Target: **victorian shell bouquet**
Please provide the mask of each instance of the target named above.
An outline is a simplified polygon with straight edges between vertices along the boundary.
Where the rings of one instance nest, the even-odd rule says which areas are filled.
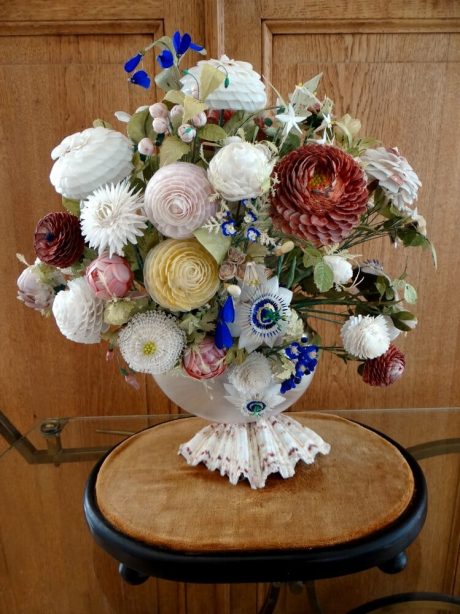
[[[395,278],[376,260],[362,259],[359,246],[384,235],[396,245],[430,247],[425,222],[415,206],[420,180],[396,147],[389,148],[360,135],[360,120],[333,114],[333,101],[318,94],[321,74],[295,87],[286,99],[276,91],[276,104],[267,109],[266,85],[250,64],[227,58],[202,60],[192,69],[182,70],[180,64],[187,51],[206,53],[187,33],[156,41],[124,64],[131,83],[148,89],[151,77],[139,66],[148,50],[160,46],[158,86],[166,92],[162,101],[138,109],[132,116],[121,110],[114,115],[128,126],[126,136],[103,120],[65,139],[52,151],[51,183],[62,197],[63,211],[50,213],[38,222],[34,242],[37,259],[18,278],[19,300],[44,314],[51,312],[64,337],[79,343],[108,343],[108,359],[116,355],[122,375],[135,387],[135,373],[163,374],[172,372],[201,381],[225,375],[228,397],[247,415],[257,417],[283,401],[283,395],[315,370],[321,351],[332,351],[345,360],[359,361],[359,373],[370,386],[388,386],[401,376],[406,360],[394,343],[399,332],[414,329],[417,320],[408,307],[416,301],[416,292],[403,273]],[[319,319],[338,327],[336,345],[324,345],[314,326]]]

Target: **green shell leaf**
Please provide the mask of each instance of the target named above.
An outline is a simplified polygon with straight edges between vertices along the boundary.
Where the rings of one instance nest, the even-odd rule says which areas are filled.
[[[169,136],[164,139],[160,151],[160,167],[170,164],[179,160],[186,154],[190,153],[190,146],[182,141],[176,136]]]
[[[314,281],[316,286],[320,292],[326,292],[332,288],[334,279],[333,272],[330,266],[322,260],[315,265],[314,270]]]
[[[226,138],[227,134],[225,130],[221,127],[217,125],[213,124],[207,124],[199,129],[197,133],[200,139],[207,141],[213,142],[217,142],[222,140]]]
[[[196,238],[214,258],[218,264],[221,264],[225,257],[231,244],[231,237],[224,237],[220,234],[210,233],[206,229],[200,228],[193,233]]]
[[[152,124],[153,120],[147,108],[134,114],[129,121],[127,127],[127,132],[130,139],[137,144],[141,140],[146,137],[150,138],[152,141],[156,141],[156,134],[153,129]]]
[[[204,101],[208,96],[218,88],[224,81],[226,76],[224,72],[213,66],[205,63],[200,75],[200,84],[199,91],[200,99]]]
[[[65,209],[69,212],[77,217],[81,216],[80,215],[80,201],[67,198],[63,196],[62,199],[62,204]]]

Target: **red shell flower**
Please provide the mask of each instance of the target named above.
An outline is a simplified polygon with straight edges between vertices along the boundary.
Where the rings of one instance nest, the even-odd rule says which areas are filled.
[[[80,258],[84,250],[84,240],[81,233],[79,219],[75,216],[66,212],[55,212],[47,215],[39,221],[35,230],[34,246],[36,254],[41,261],[54,266],[62,268],[70,266]]]
[[[337,147],[318,144],[310,144],[291,152],[278,163],[274,170],[279,182],[271,202],[271,216],[276,227],[283,232],[309,241],[316,246],[338,243],[348,236],[358,224],[367,204],[368,194],[363,170],[352,157]]]
[[[386,386],[390,385],[399,379],[403,374],[405,367],[405,358],[403,353],[395,346],[391,344],[388,350],[383,354],[376,358],[366,360],[363,366],[362,373],[363,381],[373,386]]]

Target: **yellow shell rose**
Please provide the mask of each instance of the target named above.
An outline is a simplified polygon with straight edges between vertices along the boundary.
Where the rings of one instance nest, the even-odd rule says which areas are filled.
[[[196,239],[192,238],[183,240],[173,239],[167,239],[159,244],[148,253],[144,266],[144,280],[146,288],[151,296],[160,306],[173,311],[189,311],[204,305],[213,297],[219,287],[218,265],[209,252],[196,240]]]

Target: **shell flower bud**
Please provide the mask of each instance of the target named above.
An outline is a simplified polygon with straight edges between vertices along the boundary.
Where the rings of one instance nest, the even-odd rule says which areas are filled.
[[[164,103],[159,102],[152,104],[149,108],[149,112],[152,118],[154,119],[158,118],[162,118],[167,119],[168,115],[168,109],[167,107]]]
[[[184,110],[184,109],[183,105],[177,105],[173,106],[170,112],[170,118],[172,121],[178,118],[183,116]]]
[[[181,140],[185,143],[189,143],[193,141],[196,135],[196,129],[192,126],[188,124],[182,124],[178,129],[178,135]]]
[[[167,119],[167,118],[162,117],[158,117],[153,119],[153,123],[152,123],[154,131],[158,134],[163,134],[167,132],[169,128],[169,123]]]
[[[146,137],[144,137],[138,144],[138,150],[140,154],[150,156],[154,153],[155,149],[155,148],[154,144],[150,138]]]
[[[295,247],[294,242],[290,240],[275,248],[273,253],[277,256],[285,255],[286,254],[290,252]]]
[[[227,293],[234,298],[239,298],[242,292],[240,287],[234,284],[230,284],[226,286]]]
[[[192,122],[194,126],[198,128],[201,127],[205,126],[207,122],[207,118],[206,113],[203,111],[198,114],[192,118]]]
[[[232,279],[236,276],[237,268],[237,263],[227,260],[221,264],[219,271],[219,275],[220,279],[224,281],[228,281]]]

